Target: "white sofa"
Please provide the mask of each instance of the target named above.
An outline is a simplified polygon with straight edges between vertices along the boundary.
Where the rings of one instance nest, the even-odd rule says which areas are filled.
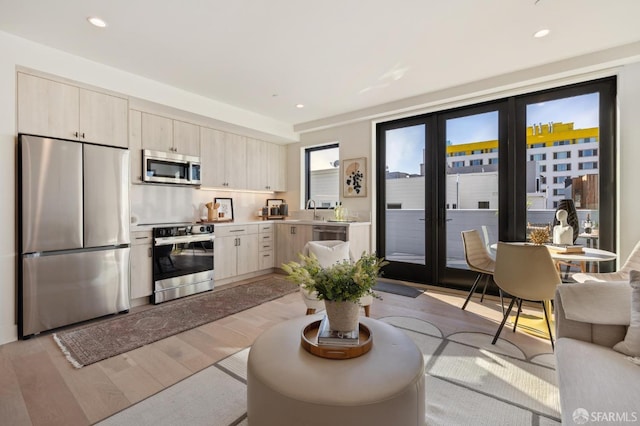
[[[563,284],[557,288],[555,298],[556,344],[555,351],[563,424],[580,424],[581,420],[598,421],[617,419],[610,424],[640,421],[640,365],[636,365],[629,357],[612,349],[614,345],[624,340],[631,315],[631,288],[628,282],[610,282],[608,283],[591,283]]]

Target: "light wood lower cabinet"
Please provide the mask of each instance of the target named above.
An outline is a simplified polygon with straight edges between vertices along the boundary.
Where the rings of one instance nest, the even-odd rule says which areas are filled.
[[[274,241],[274,230],[275,226],[271,223],[258,225],[260,226],[259,237],[259,256],[260,268],[261,270],[266,269],[273,268],[275,264]]]
[[[313,225],[300,224],[278,223],[276,226],[276,260],[275,267],[280,268],[283,263],[300,260],[298,254],[301,253],[306,243],[313,240]],[[361,256],[363,252],[370,253],[370,225],[358,225],[347,225],[347,241],[349,241],[351,254],[357,259]],[[323,226],[329,226],[325,222]],[[334,225],[337,226],[345,226],[343,225]]]
[[[278,223],[276,226],[276,267],[281,268],[282,263],[287,263],[291,261],[299,261],[298,254],[302,252],[305,244],[312,239],[312,225],[298,224]]]
[[[259,254],[259,237],[258,233],[259,229],[258,225],[234,225],[232,226],[217,226],[215,233],[216,237],[214,243],[215,250],[214,267],[214,274],[215,280],[220,280],[257,271],[260,269]]]
[[[135,299],[152,295],[153,286],[152,279],[152,238],[151,231],[131,232],[130,265],[130,299]]]

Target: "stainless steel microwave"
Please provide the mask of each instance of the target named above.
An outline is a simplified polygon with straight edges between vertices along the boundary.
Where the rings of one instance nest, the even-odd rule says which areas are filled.
[[[143,150],[143,181],[151,183],[162,183],[192,185],[199,185],[201,182],[201,166],[199,157],[192,156],[175,153],[146,150]]]

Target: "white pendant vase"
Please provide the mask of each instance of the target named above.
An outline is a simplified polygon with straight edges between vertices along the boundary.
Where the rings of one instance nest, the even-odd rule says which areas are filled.
[[[325,300],[325,307],[327,316],[329,320],[330,328],[336,331],[346,332],[358,329],[358,322],[360,305],[356,302],[348,301],[333,301]]]

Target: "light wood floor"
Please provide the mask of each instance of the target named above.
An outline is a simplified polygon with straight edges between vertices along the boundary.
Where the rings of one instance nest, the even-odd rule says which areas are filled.
[[[258,335],[276,323],[305,314],[305,307],[297,292],[281,298],[123,354],[79,369],[73,368],[60,351],[49,334],[0,346],[0,425],[85,425],[94,423],[143,399],[169,386],[251,344]],[[446,335],[461,331],[474,331],[494,334],[501,318],[500,301],[486,299],[482,305],[476,296],[464,312],[460,308],[466,295],[459,292],[430,289],[416,299],[382,292],[383,300],[375,300],[371,310],[371,317],[406,316],[426,320],[437,326]],[[520,347],[528,357],[552,351],[549,342],[518,331],[513,334],[510,329],[504,329],[502,336]]]

